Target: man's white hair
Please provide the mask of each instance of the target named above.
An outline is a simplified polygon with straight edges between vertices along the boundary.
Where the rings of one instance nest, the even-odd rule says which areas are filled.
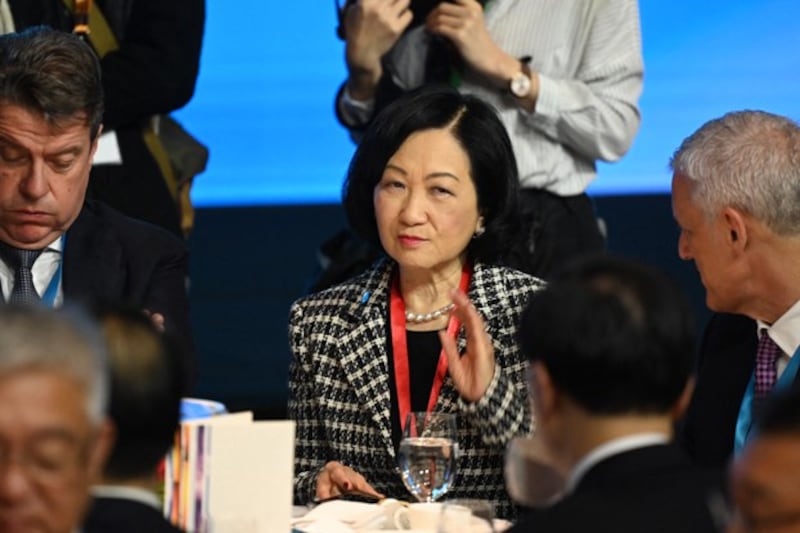
[[[78,383],[86,392],[86,407],[89,420],[96,424],[106,417],[109,392],[109,381],[105,346],[99,330],[87,316],[76,308],[61,309],[56,311],[43,307],[5,305],[0,307],[0,376],[27,370],[40,370],[59,374]]]
[[[729,113],[706,123],[683,142],[671,159],[670,165],[672,169],[693,181],[692,197],[710,219],[725,207],[734,207],[747,213],[766,224],[776,234],[787,236],[800,234],[800,126],[788,118],[766,112],[746,110]]]

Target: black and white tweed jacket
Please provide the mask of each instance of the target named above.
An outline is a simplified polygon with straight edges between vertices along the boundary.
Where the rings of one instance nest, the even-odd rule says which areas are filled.
[[[293,359],[290,369],[289,415],[298,423],[295,444],[295,500],[299,505],[314,499],[316,476],[327,461],[336,460],[357,469],[380,493],[405,500],[410,497],[402,483],[391,439],[387,322],[391,277],[395,264],[388,260],[381,260],[365,273],[342,284],[296,301],[291,308],[289,334]],[[530,432],[531,419],[525,379],[525,362],[518,350],[515,337],[520,314],[531,294],[544,286],[541,280],[512,269],[476,264],[467,294],[485,320],[495,349],[496,369],[494,377],[484,397],[475,403],[467,403],[460,398],[449,376],[444,381],[435,410],[458,413],[458,435],[460,452],[454,485],[447,497],[483,498],[495,501],[499,516],[509,516],[511,508],[504,486],[503,469],[505,446],[512,437]],[[458,337],[459,350],[466,346],[463,328]]]

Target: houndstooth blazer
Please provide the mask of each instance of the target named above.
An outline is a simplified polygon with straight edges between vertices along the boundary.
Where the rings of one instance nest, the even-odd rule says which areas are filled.
[[[299,505],[314,500],[317,474],[327,461],[337,460],[359,471],[380,493],[407,501],[409,494],[402,483],[391,438],[387,324],[391,277],[395,266],[391,260],[381,260],[365,273],[342,284],[296,301],[291,307],[289,331],[291,350],[289,413],[297,424],[295,447],[295,500]],[[449,376],[445,379],[434,410],[458,413],[459,455],[455,482],[447,497],[480,498],[494,500],[499,516],[509,516],[512,510],[504,485],[503,469],[505,446],[512,437],[530,432],[531,421],[525,376],[525,363],[517,348],[516,332],[520,314],[531,294],[544,286],[541,280],[512,269],[475,264],[468,295],[484,319],[495,350],[496,366],[495,374],[483,398],[472,404],[460,398]],[[457,340],[460,351],[465,348],[465,335],[462,327]]]

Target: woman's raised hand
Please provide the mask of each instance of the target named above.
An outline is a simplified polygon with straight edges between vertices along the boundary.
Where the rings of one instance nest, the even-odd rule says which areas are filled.
[[[455,307],[453,311],[466,330],[466,349],[463,355],[459,355],[455,339],[442,329],[439,333],[440,339],[448,359],[449,372],[456,388],[463,399],[469,402],[476,402],[484,395],[493,377],[495,369],[494,349],[482,318],[472,303],[462,291],[457,289],[452,292],[452,297]]]

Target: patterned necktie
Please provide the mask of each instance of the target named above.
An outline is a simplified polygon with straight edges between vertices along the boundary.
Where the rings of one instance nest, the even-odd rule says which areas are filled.
[[[14,271],[14,284],[8,302],[12,304],[34,304],[40,302],[40,297],[34,288],[32,276],[31,268],[37,257],[41,254],[42,250],[29,250],[12,247],[4,243],[0,242],[0,256]]]
[[[765,397],[771,390],[777,380],[777,360],[782,355],[782,351],[768,334],[765,329],[761,333],[757,349],[755,369],[755,397],[757,400]]]

